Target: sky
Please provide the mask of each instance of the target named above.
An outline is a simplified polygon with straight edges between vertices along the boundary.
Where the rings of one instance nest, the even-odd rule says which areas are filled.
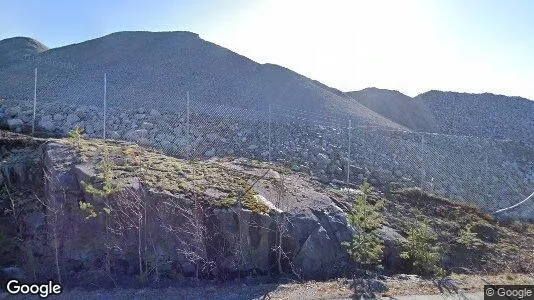
[[[16,36],[29,36],[52,48],[80,42],[118,31],[131,30],[166,31],[190,31],[198,33],[202,39],[215,43],[261,63],[278,64],[343,91],[359,90],[370,86],[397,90],[412,97],[430,90],[440,90],[479,93],[488,92],[534,99],[534,1],[526,0],[332,0],[164,0],[160,1],[126,0],[107,1],[101,0],[84,1],[60,0],[0,0],[0,39]]]

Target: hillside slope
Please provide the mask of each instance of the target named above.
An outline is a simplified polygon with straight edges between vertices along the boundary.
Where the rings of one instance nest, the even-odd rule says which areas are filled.
[[[186,92],[190,92],[193,105],[199,103],[235,106],[241,108],[252,108],[267,112],[269,104],[324,114],[352,116],[355,123],[370,124],[398,128],[402,127],[350,99],[341,93],[335,93],[312,80],[285,68],[270,64],[259,64],[227,49],[203,40],[196,34],[188,32],[119,32],[81,43],[50,50],[36,56],[34,60],[5,65],[0,68],[0,77],[11,79],[0,83],[0,93],[9,99],[27,100],[33,96],[33,67],[39,67],[38,94],[40,101],[56,101],[87,105],[93,103],[100,105],[103,93],[103,75],[107,72],[108,84],[108,102],[110,106],[131,108],[144,105],[163,110],[184,109]]]
[[[452,92],[430,91],[413,98],[417,102],[422,103],[431,111],[437,127],[437,132],[449,134],[469,135],[485,137],[492,137],[502,139],[508,139],[532,143],[534,138],[534,101],[519,97],[511,97],[487,93],[481,94],[475,94]]]
[[[512,140],[530,143],[534,140],[534,101],[519,97],[512,97],[487,93],[477,94],[437,91],[433,90],[419,95],[413,98],[394,91],[372,88],[368,88],[363,90],[345,93],[359,103],[391,120],[414,130],[456,135],[461,135]]]
[[[24,37],[15,37],[6,39],[0,41],[0,67],[7,64],[25,59],[29,59],[34,56],[49,49],[48,47],[37,41],[33,39]]]
[[[423,103],[403,94],[399,92],[385,89],[371,88],[367,88],[359,91],[347,92],[346,94],[351,97],[359,103],[388,118],[411,129],[423,131],[433,131],[437,128],[432,114],[429,110]]]

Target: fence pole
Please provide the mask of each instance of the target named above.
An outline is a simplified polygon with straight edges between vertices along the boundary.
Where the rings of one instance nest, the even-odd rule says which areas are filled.
[[[33,110],[32,129],[32,134],[33,136],[35,132],[35,128],[36,110],[36,100],[37,92],[36,94],[37,80],[37,68],[35,68],[34,71],[34,93],[33,106]]]
[[[107,75],[108,74],[104,73],[104,107],[103,126],[103,138],[105,141],[106,137],[106,124],[107,106]]]
[[[420,187],[421,191],[423,190],[424,180],[425,175],[424,156],[424,135],[425,134],[421,133],[421,171],[421,176]]]
[[[190,159],[191,157],[191,142],[190,123],[190,96],[189,91],[187,91],[186,114],[186,123],[187,129],[186,127],[187,133],[187,158]]]
[[[347,166],[346,183],[349,184],[350,177],[350,173],[351,155],[351,136],[352,130],[351,121],[349,118],[348,125],[348,139]]]
[[[269,163],[273,162],[271,160],[272,156],[271,155],[272,149],[272,145],[271,134],[272,136],[271,129],[271,116],[272,112],[271,108],[271,104],[269,104],[268,109],[268,161]]]
[[[486,149],[483,150],[483,151],[485,155],[485,168],[484,172],[489,178],[488,174],[491,174],[488,162],[488,152],[492,151],[491,150],[491,145],[490,147],[491,141],[492,140],[488,139],[486,141]],[[489,203],[488,199],[489,187],[491,184],[488,179],[488,181],[485,185],[484,183],[484,192],[483,201],[486,201],[484,202]]]

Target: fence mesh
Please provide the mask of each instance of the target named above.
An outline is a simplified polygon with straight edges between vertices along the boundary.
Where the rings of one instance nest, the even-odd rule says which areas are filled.
[[[251,103],[244,99],[236,99],[236,105],[213,102],[206,102],[176,85],[170,94],[158,97],[147,92],[149,88],[128,86],[128,76],[147,76],[151,74],[123,74],[117,76],[112,72],[106,73],[106,86],[104,86],[104,73],[96,70],[73,71],[67,67],[43,66],[37,71],[35,118],[33,112],[35,72],[20,73],[29,84],[23,87],[12,87],[15,92],[7,96],[4,106],[8,118],[20,118],[26,129],[34,124],[36,132],[54,132],[63,136],[76,127],[84,128],[87,137],[100,138],[104,137],[104,117],[106,138],[133,141],[173,156],[191,159],[228,156],[242,157],[282,163],[295,170],[306,172],[324,182],[341,181],[357,184],[367,177],[372,183],[395,187],[418,187],[426,191],[458,201],[477,205],[486,211],[495,211],[523,200],[534,191],[534,149],[531,145],[518,141],[396,130],[383,127],[357,124],[338,116],[314,113],[278,105]],[[532,219],[534,206],[514,212],[515,216]],[[104,115],[104,97],[108,106]],[[161,79],[172,84],[172,79]]]

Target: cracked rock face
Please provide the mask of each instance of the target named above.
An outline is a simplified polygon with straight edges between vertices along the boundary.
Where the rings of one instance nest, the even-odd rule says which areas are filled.
[[[47,231],[57,234],[60,266],[67,280],[86,282],[94,271],[102,267],[102,261],[108,261],[108,268],[116,275],[132,277],[139,273],[138,262],[139,231],[141,233],[142,247],[147,254],[145,263],[158,267],[159,274],[180,274],[187,276],[217,276],[228,279],[238,273],[254,272],[264,274],[277,270],[277,250],[280,244],[283,252],[281,263],[284,271],[305,278],[325,279],[340,275],[349,265],[348,255],[340,243],[351,238],[353,231],[346,223],[346,214],[326,195],[317,190],[316,183],[297,174],[281,174],[271,169],[257,189],[257,198],[270,205],[270,213],[260,213],[235,205],[228,208],[211,206],[209,197],[218,197],[223,194],[213,189],[207,190],[203,197],[146,186],[139,178],[134,178],[120,191],[106,199],[91,194],[85,187],[87,183],[95,183],[97,188],[98,167],[89,161],[83,161],[75,150],[61,143],[48,142],[42,146],[42,172],[46,174],[43,186],[44,199],[48,205],[44,215]],[[273,191],[268,188],[270,178],[279,178],[286,177],[287,195],[281,203]],[[252,176],[263,173],[262,169],[237,165],[231,162],[223,162],[220,166]],[[80,202],[90,203],[97,216],[88,218],[87,209],[81,209]],[[103,213],[104,202],[111,209],[111,213]]]

